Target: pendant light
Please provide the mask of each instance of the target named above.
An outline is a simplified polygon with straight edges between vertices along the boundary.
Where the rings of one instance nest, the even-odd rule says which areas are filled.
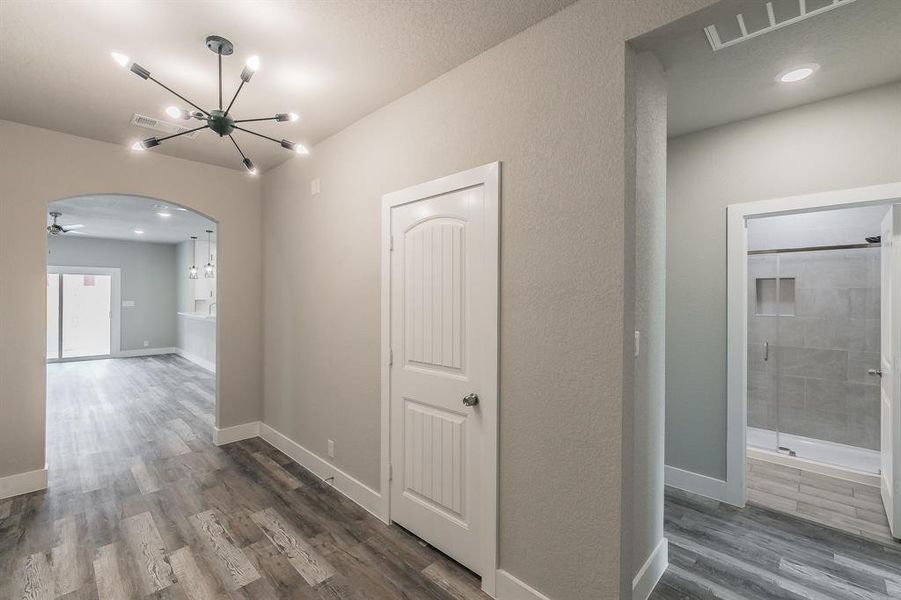
[[[214,278],[215,276],[214,265],[212,264],[213,256],[212,254],[211,237],[212,230],[206,230],[208,238],[209,261],[204,268],[205,278]]]
[[[196,244],[197,236],[191,236],[192,244],[192,265],[189,269],[188,278],[193,280],[198,279],[198,270],[196,266]]]

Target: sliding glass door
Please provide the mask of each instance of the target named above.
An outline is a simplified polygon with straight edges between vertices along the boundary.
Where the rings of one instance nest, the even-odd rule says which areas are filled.
[[[50,272],[47,276],[47,360],[54,360],[109,356],[113,351],[113,275],[93,272],[80,272],[76,269],[67,269],[66,272]]]

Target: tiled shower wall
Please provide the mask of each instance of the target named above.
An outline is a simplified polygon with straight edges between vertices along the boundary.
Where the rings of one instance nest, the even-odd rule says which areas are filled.
[[[879,296],[879,248],[754,255],[749,256],[748,399],[748,422],[750,426],[872,449],[879,449],[880,388],[878,378],[867,374],[867,368],[879,368]],[[758,316],[756,278],[795,278],[794,316]],[[770,346],[769,360],[764,360],[766,341]]]

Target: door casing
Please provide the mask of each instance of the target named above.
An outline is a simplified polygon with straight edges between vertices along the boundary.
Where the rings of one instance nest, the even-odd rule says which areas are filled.
[[[693,474],[681,479],[675,487],[694,492],[740,507],[744,506],[747,498],[746,454],[747,450],[746,430],[747,420],[747,239],[746,221],[751,218],[812,212],[820,210],[891,204],[901,201],[901,181],[885,184],[749,202],[729,205],[727,209],[727,456],[727,473],[725,481]],[[668,473],[667,484],[671,485],[677,482],[671,481]]]
[[[121,338],[120,332],[121,324],[121,269],[110,267],[82,267],[47,265],[47,274],[72,274],[103,275],[111,277],[111,296],[110,357],[114,357],[119,354]],[[88,357],[80,357],[47,359],[48,363],[92,360],[99,357],[92,356]]]
[[[391,209],[397,206],[475,186],[484,186],[486,230],[488,236],[486,263],[495,266],[493,286],[488,290],[489,300],[495,307],[499,307],[500,175],[501,162],[494,162],[387,194],[382,197],[381,250],[381,474],[381,516],[384,521],[391,523],[390,500],[390,447],[391,275]],[[484,437],[482,450],[481,497],[477,502],[482,517],[481,564],[482,590],[494,598],[496,591],[498,520],[498,416],[500,405],[498,378],[499,348],[498,310],[492,311],[493,321],[487,326],[495,331],[493,354],[497,358],[492,365],[486,365],[486,383],[483,396]]]

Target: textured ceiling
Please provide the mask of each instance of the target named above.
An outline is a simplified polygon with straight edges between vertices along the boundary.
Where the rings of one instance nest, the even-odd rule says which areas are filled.
[[[207,34],[223,35],[235,43],[235,54],[224,59],[224,95],[230,99],[245,59],[254,54],[261,58],[261,69],[243,90],[232,112],[238,119],[294,111],[303,115],[299,123],[262,123],[258,131],[311,145],[570,4],[574,0],[335,0],[179,2],[171,1],[33,1],[1,0],[0,5],[0,118],[125,145],[155,133],[128,124],[134,112],[169,121],[164,111],[169,104],[181,104],[163,89],[120,68],[110,57],[111,50],[125,54],[152,72],[153,76],[207,109],[217,103],[216,56],[203,45]],[[206,130],[194,140],[176,139],[152,151],[238,169],[243,168],[232,144]],[[247,155],[264,170],[293,156],[276,145],[239,132],[235,135]]]
[[[712,52],[702,28],[712,23],[735,26],[737,13],[744,13],[750,31],[758,24],[765,25],[766,0],[724,0],[713,7],[649,34],[635,42],[637,49],[654,51],[666,69],[668,89],[669,135],[675,136],[812,102],[901,79],[901,0],[860,0],[716,52]],[[821,64],[820,70],[807,80],[793,84],[777,83],[776,76],[789,68],[811,62]],[[798,0],[773,0],[777,14],[797,13]],[[814,8],[829,0],[807,0],[807,7]]]
[[[192,235],[206,240],[205,229],[213,230],[212,239],[216,238],[216,223],[197,213],[150,198],[128,195],[105,194],[99,195],[74,197],[50,203],[48,210],[62,213],[57,222],[65,228],[73,224],[80,224],[85,226],[63,235],[76,238],[89,237],[147,242],[176,243],[188,240]],[[143,235],[134,233],[135,229],[143,230]],[[171,215],[165,218],[160,212]]]

